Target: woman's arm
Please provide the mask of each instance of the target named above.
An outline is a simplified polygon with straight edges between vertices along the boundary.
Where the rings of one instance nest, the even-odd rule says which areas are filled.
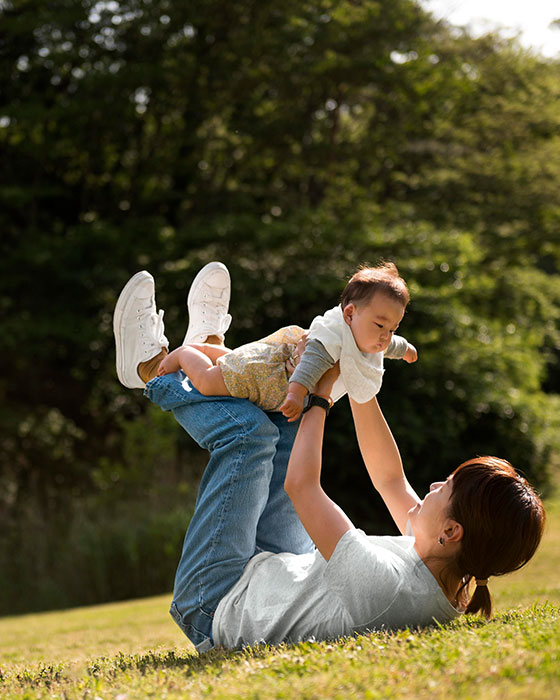
[[[354,527],[344,512],[326,495],[321,486],[320,481],[322,462],[322,449],[326,412],[322,407],[314,406],[303,415],[290,457],[284,486],[304,527],[324,558],[329,559],[343,534]],[[334,368],[325,374],[315,388],[315,393],[324,396],[329,396],[338,372],[338,363]]]
[[[360,404],[350,399],[351,406],[360,450],[373,485],[382,497],[401,533],[405,533],[409,510],[421,501],[408,482],[405,476],[399,451],[389,427],[381,411],[376,398],[366,403]]]

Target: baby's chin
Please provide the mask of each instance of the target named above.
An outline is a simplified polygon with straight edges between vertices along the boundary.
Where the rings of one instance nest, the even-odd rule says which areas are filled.
[[[387,348],[389,344],[378,344],[370,346],[366,349],[359,348],[361,351],[370,354],[375,354],[380,352],[384,352]]]

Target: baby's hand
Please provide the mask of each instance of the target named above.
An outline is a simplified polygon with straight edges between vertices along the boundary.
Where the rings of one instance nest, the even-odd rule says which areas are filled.
[[[284,416],[288,418],[288,422],[293,422],[300,418],[304,405],[304,399],[292,392],[288,392],[285,400],[279,409]]]
[[[412,345],[409,342],[408,348],[403,357],[403,361],[404,360],[408,363],[412,363],[416,362],[418,358],[418,354],[416,348]]]

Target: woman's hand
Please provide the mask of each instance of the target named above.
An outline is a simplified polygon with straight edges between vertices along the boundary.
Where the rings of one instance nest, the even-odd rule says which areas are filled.
[[[322,396],[331,398],[330,397],[333,385],[340,374],[340,367],[339,362],[336,362],[331,369],[328,370],[320,379],[315,386],[313,393]]]
[[[293,355],[294,358],[297,358],[295,364],[298,364],[299,359],[305,350],[308,337],[309,334],[307,330],[298,342],[295,351]]]
[[[305,350],[308,337],[308,331],[306,331],[301,337],[295,347],[293,354],[286,360],[285,365],[286,371],[289,379],[290,378],[298,364]]]

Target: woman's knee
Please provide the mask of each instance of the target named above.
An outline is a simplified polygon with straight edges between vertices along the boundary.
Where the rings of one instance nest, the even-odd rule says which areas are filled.
[[[268,446],[273,454],[279,437],[279,432],[275,425],[270,421],[265,413],[247,400],[228,397],[201,397],[202,400],[185,405],[174,411],[175,416],[178,421],[200,446],[210,451],[241,443],[252,443],[261,447]]]
[[[238,411],[233,415],[228,411],[227,426],[223,432],[222,436],[227,442],[244,443],[250,444],[253,449],[259,449],[269,451],[272,457],[275,453],[280,431],[268,418],[265,413],[245,400],[241,400],[243,404],[249,403],[250,410],[244,405],[242,410]],[[219,446],[225,444],[220,439]]]

